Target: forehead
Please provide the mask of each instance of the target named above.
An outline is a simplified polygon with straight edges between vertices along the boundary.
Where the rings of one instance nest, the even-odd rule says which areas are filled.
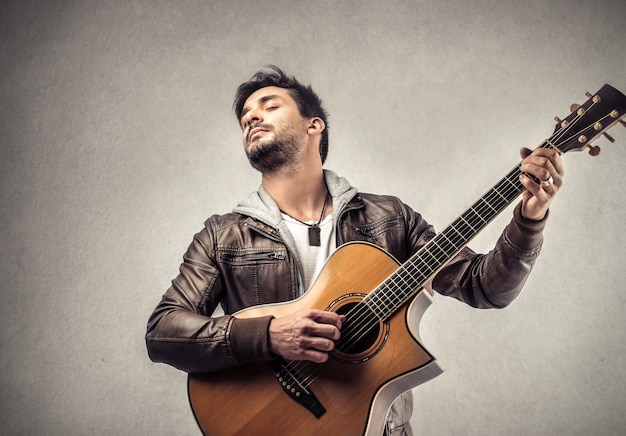
[[[245,112],[255,105],[263,103],[268,100],[274,98],[279,98],[289,103],[295,103],[295,101],[288,90],[284,88],[273,86],[269,86],[257,90],[248,97],[244,103],[243,108]]]

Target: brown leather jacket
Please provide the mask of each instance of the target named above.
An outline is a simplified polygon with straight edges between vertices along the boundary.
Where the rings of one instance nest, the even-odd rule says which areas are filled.
[[[272,359],[268,347],[268,327],[270,318],[237,319],[229,314],[253,305],[291,300],[303,293],[298,261],[293,254],[293,244],[277,207],[262,187],[231,213],[209,218],[200,232],[196,234],[184,257],[179,273],[149,319],[146,340],[149,356],[154,361],[167,363],[187,372],[207,372],[239,365],[252,361]],[[481,256],[466,247],[435,276],[431,286],[438,293],[455,298],[477,308],[500,308],[510,304],[520,291],[540,250],[545,220],[537,222],[524,220],[518,204],[511,221],[489,253]],[[330,171],[326,171],[327,184],[333,199],[337,246],[350,241],[366,241],[382,247],[402,263],[434,236],[434,230],[421,216],[395,197],[361,193]],[[211,317],[218,305],[222,306],[225,315]]]

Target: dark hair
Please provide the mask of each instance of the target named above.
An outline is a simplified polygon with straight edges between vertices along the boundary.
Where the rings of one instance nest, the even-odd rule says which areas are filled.
[[[241,84],[238,88],[235,97],[233,108],[238,120],[241,120],[241,115],[245,102],[253,93],[262,88],[270,86],[274,86],[287,89],[295,101],[298,106],[300,113],[303,117],[318,117],[323,120],[325,124],[320,143],[320,155],[323,164],[325,162],[328,152],[328,116],[326,111],[323,107],[322,102],[316,93],[312,90],[311,86],[304,86],[292,76],[288,76],[279,68],[273,65],[268,65],[266,71],[261,70],[254,74],[250,80]]]

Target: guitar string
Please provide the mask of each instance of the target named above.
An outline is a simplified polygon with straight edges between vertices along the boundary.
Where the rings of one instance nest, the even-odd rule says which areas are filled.
[[[485,220],[481,215],[490,210],[495,213],[492,218],[496,216],[519,195],[523,188],[519,179],[521,172],[519,166],[514,169],[474,205],[470,208],[474,213],[474,217],[468,217],[470,221],[464,217],[465,213],[448,228],[453,229],[464,245],[469,237],[477,233],[475,225],[479,230],[489,222],[491,218]],[[355,321],[347,323],[342,332],[342,338],[353,338],[353,344],[341,344],[341,339],[337,344],[339,348],[348,349],[356,344],[374,327],[378,324],[380,318],[375,315],[375,311],[367,304],[357,304],[357,312],[351,310],[347,314],[351,320]],[[385,284],[389,281],[397,287],[405,288],[408,284],[402,275],[396,271],[391,275],[390,280],[386,280],[381,287],[375,289],[372,293],[378,291],[376,295],[381,292],[385,295],[385,288],[390,288]],[[558,142],[558,138],[566,134],[568,130],[576,124],[578,118],[582,116],[577,115],[567,128],[559,131],[537,148],[554,148],[554,142]],[[463,221],[469,228],[469,235],[465,235],[459,232],[454,226],[457,221]],[[420,278],[412,281],[419,281],[428,277],[438,268],[428,264],[427,260],[422,260],[430,269],[429,273],[425,275],[420,271]],[[437,255],[429,251],[429,246],[424,252],[435,261],[436,266],[444,261],[437,258]],[[463,247],[455,240],[450,240],[444,233],[443,235],[456,251]],[[444,255],[444,259],[448,259],[450,255],[446,250],[437,245],[436,237],[431,241]],[[497,205],[495,210],[492,206],[493,198],[500,198],[504,199],[504,205]],[[299,365],[293,366],[288,363],[287,368],[298,371],[302,369]],[[397,302],[392,301],[392,307],[403,304],[404,299],[400,298]],[[355,334],[351,334],[352,325],[360,329]],[[402,281],[403,286],[397,286],[396,277]],[[481,203],[479,211],[473,209],[477,203]],[[387,312],[392,313],[383,300],[382,302]],[[311,385],[309,381],[312,374],[306,378],[306,386]],[[290,361],[300,363],[305,362],[307,366],[313,362],[305,361]],[[505,186],[505,192],[500,192],[498,188],[502,189],[503,182]],[[410,276],[415,276],[406,268],[399,268],[407,270]],[[409,298],[413,292],[409,292],[405,297]],[[390,292],[393,297],[398,292]],[[507,196],[515,195],[510,200]],[[510,180],[514,175],[516,181]],[[372,319],[372,314],[377,319]],[[368,298],[371,294],[363,299]]]

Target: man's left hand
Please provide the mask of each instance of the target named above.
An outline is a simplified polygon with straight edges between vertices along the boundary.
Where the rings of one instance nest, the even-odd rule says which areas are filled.
[[[519,150],[523,160],[520,168],[522,172],[534,176],[535,180],[525,174],[520,175],[521,184],[526,188],[522,195],[522,214],[525,218],[533,220],[540,220],[544,218],[554,197],[562,185],[565,171],[560,155],[556,150],[541,148],[532,151],[526,147]]]

